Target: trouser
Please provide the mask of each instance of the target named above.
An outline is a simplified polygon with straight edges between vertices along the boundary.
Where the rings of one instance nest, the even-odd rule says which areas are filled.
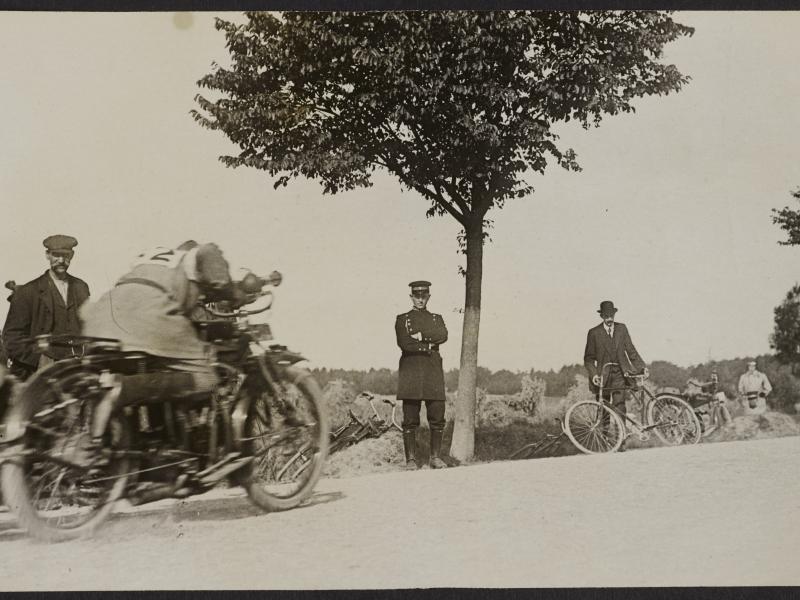
[[[403,399],[403,431],[415,431],[420,426],[420,413],[422,401],[426,403],[426,415],[431,431],[443,431],[445,427],[445,400],[411,400]]]
[[[13,359],[9,359],[9,373],[13,375],[21,381],[27,380],[36,370],[34,367]]]
[[[618,413],[623,419],[626,412],[626,401],[629,393],[628,390],[614,390],[614,388],[620,388],[629,384],[620,370],[612,369],[604,383],[604,388],[611,388],[608,391],[604,389],[603,394],[603,398],[610,407]]]
[[[219,380],[213,370],[207,362],[165,361],[163,365],[164,370],[134,375],[120,376],[116,384],[96,406],[92,422],[91,434],[93,438],[102,437],[111,414],[124,407],[135,404],[157,403],[176,398],[211,393]]]

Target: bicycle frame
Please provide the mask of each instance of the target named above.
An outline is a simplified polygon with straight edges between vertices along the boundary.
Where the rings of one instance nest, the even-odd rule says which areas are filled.
[[[561,441],[566,435],[564,423],[561,419],[556,417],[555,420],[561,430],[559,434],[551,434],[547,433],[544,438],[536,442],[530,443],[522,447],[508,456],[509,460],[517,458],[529,458],[536,454],[542,454],[553,450]]]
[[[655,400],[655,396],[644,386],[645,375],[640,373],[623,374],[626,379],[633,379],[635,384],[618,387],[604,387],[605,373],[615,366],[619,367],[619,363],[610,363],[603,364],[600,375],[600,381],[597,398],[598,401],[612,408],[611,397],[616,392],[622,393],[624,398],[627,393],[638,402],[639,406],[638,420],[629,414],[626,407],[625,413],[620,413],[616,411],[625,426],[630,423],[641,438],[652,429],[664,425],[658,424],[645,425],[648,406]],[[625,436],[626,438],[632,434],[626,427]],[[604,398],[604,393],[609,393],[609,399]]]
[[[355,399],[362,398],[367,400],[373,413],[368,419],[362,420],[351,409],[348,411],[350,420],[330,434],[330,454],[355,444],[369,437],[376,438],[381,436],[392,428],[402,432],[402,428],[396,420],[397,401],[390,399],[382,400],[392,406],[391,416],[388,422],[381,418],[374,404],[374,395],[368,392],[363,392]]]

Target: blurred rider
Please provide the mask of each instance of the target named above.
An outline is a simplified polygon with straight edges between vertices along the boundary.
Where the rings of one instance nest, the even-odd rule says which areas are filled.
[[[95,302],[85,305],[81,312],[84,335],[116,339],[120,341],[123,351],[140,351],[159,358],[159,371],[118,377],[114,385],[96,407],[91,433],[94,445],[99,445],[111,414],[123,406],[139,402],[159,402],[178,395],[212,392],[218,378],[211,365],[214,355],[212,346],[201,340],[189,316],[200,301],[230,301],[234,308],[245,304],[250,298],[232,282],[228,265],[220,249],[213,243],[200,244],[189,240],[175,249],[159,247],[140,254],[134,262],[130,272],[120,278],[112,289],[104,294]]]

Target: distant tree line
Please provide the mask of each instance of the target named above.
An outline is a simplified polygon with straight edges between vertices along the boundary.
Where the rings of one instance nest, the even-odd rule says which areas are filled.
[[[527,375],[532,379],[541,379],[546,383],[545,395],[553,397],[566,396],[567,392],[574,384],[576,375],[585,375],[585,369],[581,364],[565,365],[558,370],[543,371],[534,369],[528,371],[492,370],[478,366],[478,387],[490,394],[512,395],[521,392],[523,376]],[[683,390],[689,377],[705,381],[709,379],[712,369],[716,369],[723,389],[730,398],[736,398],[738,380],[752,357],[743,357],[728,360],[712,361],[688,367],[681,367],[667,361],[654,361],[649,365],[651,381],[658,387],[671,387]],[[314,375],[323,387],[333,380],[345,381],[357,392],[368,390],[374,393],[392,395],[397,391],[397,371],[388,369],[351,370],[322,368],[314,370]],[[800,380],[793,374],[791,365],[782,364],[776,356],[763,355],[755,358],[759,370],[767,375],[774,388],[770,400],[771,406],[777,409],[791,411],[794,403],[800,400]],[[458,383],[459,369],[451,369],[445,373],[445,387],[450,392],[456,392]]]

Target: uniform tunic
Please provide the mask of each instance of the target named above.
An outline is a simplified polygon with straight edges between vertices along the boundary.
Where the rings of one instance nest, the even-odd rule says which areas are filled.
[[[399,366],[397,398],[404,400],[445,400],[444,376],[441,357],[438,350],[439,345],[447,341],[448,337],[447,329],[441,315],[424,310],[413,309],[397,316],[395,326],[397,342],[402,351]],[[417,333],[423,334],[420,342],[411,336]]]

